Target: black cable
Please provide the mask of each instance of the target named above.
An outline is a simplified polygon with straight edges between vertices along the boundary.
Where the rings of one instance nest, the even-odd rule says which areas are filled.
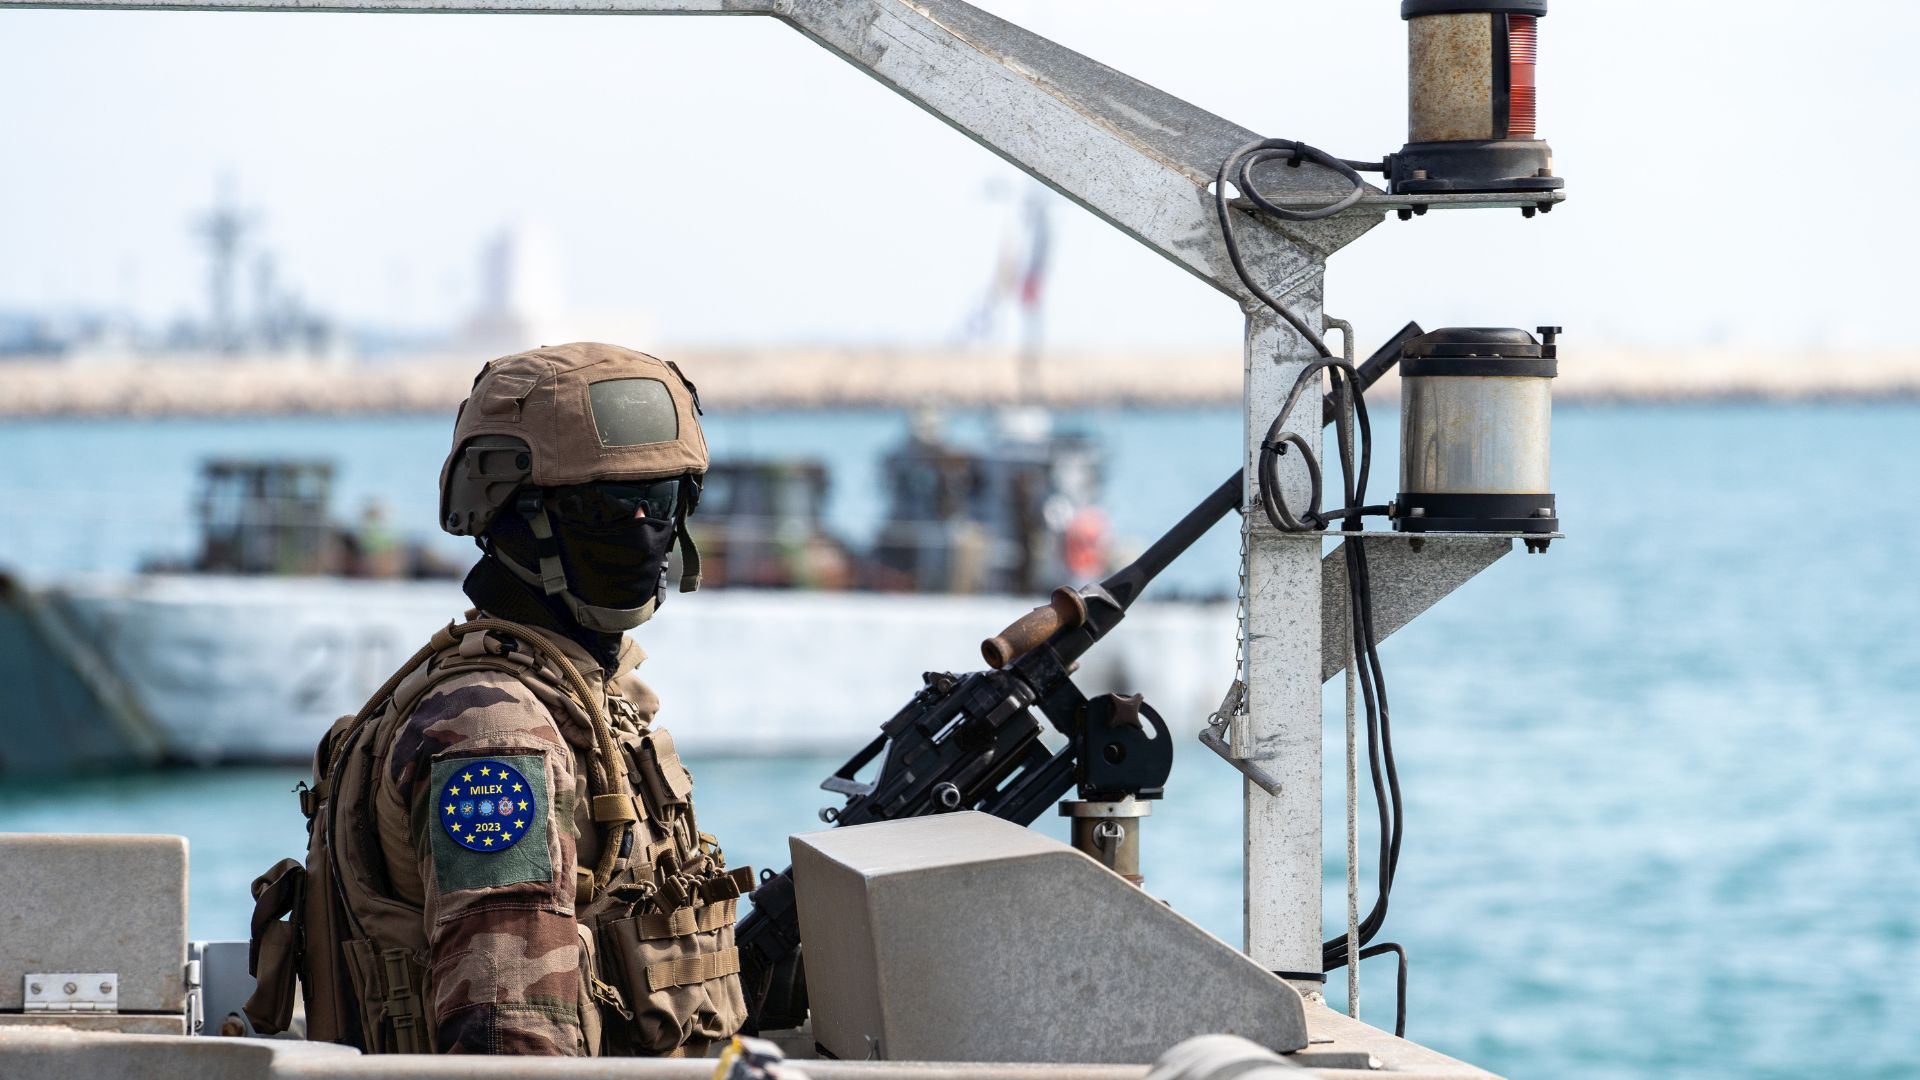
[[[1254,279],[1239,248],[1227,195],[1229,181],[1259,210],[1286,221],[1308,221],[1328,218],[1355,205],[1366,191],[1357,171],[1384,171],[1384,163],[1349,161],[1293,140],[1263,139],[1245,144],[1224,160],[1215,179],[1215,205],[1230,262],[1247,290],[1294,328],[1321,357],[1304,367],[1260,444],[1257,469],[1262,507],[1274,528],[1288,532],[1320,531],[1337,519],[1345,531],[1359,531],[1363,515],[1386,513],[1387,507],[1365,504],[1371,461],[1371,430],[1362,387],[1353,365],[1334,357],[1320,334]],[[1371,942],[1384,924],[1402,845],[1402,797],[1391,741],[1390,715],[1373,611],[1370,570],[1363,538],[1351,537],[1342,545],[1348,577],[1354,675],[1365,704],[1370,778],[1378,813],[1380,848],[1375,902],[1356,928],[1361,945]],[[1323,481],[1320,464],[1306,439],[1284,427],[1309,383],[1317,387],[1323,369],[1333,382],[1338,443],[1343,473],[1343,505],[1331,511],[1321,509]],[[1262,195],[1251,179],[1257,166],[1283,157],[1292,168],[1308,160],[1347,178],[1352,188],[1333,203],[1300,211],[1281,206]],[[1297,517],[1282,495],[1277,463],[1291,447],[1298,450],[1309,475],[1310,492],[1306,514]],[[1360,950],[1359,960],[1392,951],[1400,956],[1397,1034],[1405,1034],[1406,951],[1397,945],[1385,944]],[[1330,971],[1350,963],[1345,935],[1323,944],[1323,971]],[[1357,457],[1353,426],[1358,426]]]
[[[1304,366],[1261,443],[1258,470],[1262,507],[1275,529],[1295,533],[1321,530],[1337,519],[1348,530],[1358,529],[1370,476],[1371,430],[1363,394],[1358,394],[1355,369],[1343,360],[1323,357]],[[1342,546],[1349,582],[1349,613],[1356,677],[1366,711],[1369,772],[1378,814],[1380,848],[1376,900],[1356,929],[1362,945],[1372,941],[1385,923],[1402,843],[1402,797],[1391,745],[1390,719],[1384,674],[1378,655],[1378,634],[1373,612],[1370,567],[1364,539],[1353,537]],[[1342,468],[1344,506],[1331,512],[1320,508],[1324,481],[1319,463],[1303,436],[1282,428],[1309,386],[1317,388],[1323,369],[1334,380],[1337,438]],[[1310,477],[1308,509],[1298,516],[1284,498],[1277,464],[1290,447],[1298,450]],[[1340,936],[1323,944],[1323,968],[1330,971],[1347,963],[1346,937]]]
[[[1330,524],[1335,521],[1354,516],[1388,516],[1393,508],[1388,504],[1372,504],[1370,505],[1345,507],[1322,512],[1321,516]]]
[[[1244,262],[1233,228],[1227,192],[1229,181],[1258,208],[1283,220],[1308,221],[1330,217],[1355,205],[1365,192],[1365,184],[1356,171],[1345,162],[1306,144],[1280,139],[1260,139],[1241,146],[1222,163],[1215,182],[1215,205],[1229,259],[1240,279],[1255,296],[1281,316],[1324,357],[1332,356],[1319,332],[1308,325],[1255,281]],[[1273,203],[1260,194],[1248,174],[1253,166],[1284,156],[1293,165],[1307,159],[1342,174],[1353,185],[1347,194],[1329,205],[1296,211]]]
[[[1404,1038],[1406,1030],[1407,989],[1408,977],[1408,957],[1404,947],[1396,943],[1384,943],[1362,951],[1358,956],[1363,960],[1391,953],[1397,956],[1395,1036]]]

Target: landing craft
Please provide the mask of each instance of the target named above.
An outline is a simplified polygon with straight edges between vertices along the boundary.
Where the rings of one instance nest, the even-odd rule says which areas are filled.
[[[356,522],[340,520],[330,502],[334,471],[327,461],[219,458],[205,463],[194,503],[200,539],[189,558],[150,562],[137,577],[98,575],[0,588],[0,670],[21,670],[0,692],[0,775],[46,775],[155,764],[308,764],[314,746],[338,716],[351,713],[427,637],[470,603],[458,586],[467,569],[428,546],[400,541],[377,506]],[[710,593],[676,614],[676,633],[648,641],[650,680],[670,700],[703,702],[703,722],[677,738],[695,754],[839,753],[868,739],[874,722],[927,667],[965,664],[1008,596],[1044,595],[1052,582],[1095,577],[1109,569],[1105,534],[1095,522],[1098,463],[1088,440],[1046,430],[1043,413],[978,445],[962,444],[922,417],[910,438],[880,463],[889,496],[887,515],[870,549],[862,549],[827,531],[820,512],[829,477],[822,463],[798,460],[721,460],[710,469],[695,532]],[[1081,678],[1090,689],[1149,691],[1191,729],[1210,706],[1207,667],[1232,641],[1232,602],[1215,596],[1148,606],[1122,641],[1090,660]],[[737,679],[736,655],[784,657],[839,694],[795,695],[778,681]]]
[[[1323,260],[1393,212],[1408,220],[1437,207],[1551,210],[1563,197],[1548,148],[1534,133],[1534,67],[1545,0],[1403,0],[1410,42],[1410,141],[1377,161],[1346,160],[1294,140],[1266,139],[954,0],[614,0],[592,11],[758,14],[779,18],[1232,298],[1247,312],[1246,461],[1135,563],[1096,584],[1068,587],[982,644],[990,671],[934,674],[867,749],[823,785],[847,801],[824,816],[848,826],[793,837],[793,869],[763,882],[741,936],[760,1039],[734,1043],[721,1060],[720,1076],[923,1076],[978,1062],[987,1076],[1120,1075],[1231,1077],[1259,1067],[1460,1076],[1487,1074],[1327,1009],[1318,993],[1331,972],[1344,972],[1357,1010],[1359,960],[1399,949],[1381,939],[1397,860],[1401,803],[1377,642],[1523,541],[1536,552],[1558,537],[1558,508],[1547,482],[1548,382],[1558,370],[1556,332],[1448,327],[1404,343],[1403,466],[1392,502],[1368,503],[1366,376],[1354,363],[1352,328],[1319,310]],[[113,1076],[226,1068],[251,1075],[408,1075],[425,1067],[402,1057],[361,1062],[310,1043],[191,1038],[188,1034],[246,1034],[244,947],[184,941],[184,845],[168,838],[5,837],[8,880],[61,880],[98,911],[4,898],[17,919],[0,945],[0,1006],[22,1025],[0,1038],[0,1057],[35,1072]],[[1139,696],[1086,694],[1073,684],[1071,663],[1117,630],[1134,599],[1196,536],[1237,508],[1244,519],[1242,650],[1204,741],[1246,777],[1246,951],[1236,951],[1150,898],[1127,857],[1167,774],[1169,728]],[[1349,831],[1347,933],[1321,941],[1321,683],[1346,671],[1348,812],[1357,812],[1359,746],[1385,763],[1373,793],[1384,823],[1378,897],[1361,917],[1357,846]],[[1018,827],[1073,786],[1060,811],[1088,822],[1071,849]],[[286,1],[63,0],[66,7],[296,8]],[[576,3],[470,0],[460,11],[580,11]],[[659,1061],[622,1066],[649,1076],[710,1075],[706,1062]],[[135,1044],[73,1029],[169,1031],[178,1037]],[[403,0],[342,0],[334,10],[425,10]],[[1068,739],[1057,752],[1037,742],[1042,717]],[[594,1064],[554,1062],[544,1071],[586,1077]],[[1330,456],[1320,434],[1329,407],[1338,433]],[[1364,531],[1365,518],[1385,516],[1392,530]],[[1340,329],[1344,356],[1327,347],[1327,330]],[[1361,172],[1383,173],[1388,191],[1364,183]],[[1321,458],[1341,459],[1338,488]]]

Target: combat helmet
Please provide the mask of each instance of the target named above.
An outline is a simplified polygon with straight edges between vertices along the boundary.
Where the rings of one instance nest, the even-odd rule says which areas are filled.
[[[451,450],[441,472],[440,525],[448,533],[484,538],[498,515],[510,507],[525,517],[539,546],[537,570],[494,551],[517,576],[566,603],[583,625],[612,630],[634,626],[652,614],[653,601],[643,609],[610,610],[589,605],[569,585],[540,491],[590,483],[683,480],[672,526],[682,554],[680,592],[699,588],[699,556],[684,521],[698,501],[699,483],[709,464],[697,390],[672,363],[633,350],[601,343],[575,343],[527,351],[493,360],[479,373],[457,416]]]

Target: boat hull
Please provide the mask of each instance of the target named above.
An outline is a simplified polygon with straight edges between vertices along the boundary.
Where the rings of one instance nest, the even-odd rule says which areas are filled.
[[[187,763],[306,762],[326,728],[340,715],[356,712],[374,689],[434,632],[469,607],[456,582],[149,574],[138,578],[80,580],[42,591],[42,596],[113,671],[172,759]],[[920,686],[923,671],[978,669],[979,643],[1032,605],[1013,597],[867,594],[735,589],[672,597],[661,618],[633,632],[649,656],[639,673],[663,698],[660,720],[692,754],[848,753],[866,741]],[[1086,692],[1144,692],[1178,731],[1196,730],[1231,672],[1234,626],[1232,603],[1140,603],[1118,631],[1084,660],[1078,680]]]

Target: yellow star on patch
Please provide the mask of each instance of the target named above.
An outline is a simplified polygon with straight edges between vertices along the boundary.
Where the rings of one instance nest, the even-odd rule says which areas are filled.
[[[503,843],[511,843],[513,838],[512,838],[511,834],[505,834],[503,833],[501,837]]]
[[[473,777],[471,773],[463,773],[463,781],[472,781]]]
[[[490,835],[482,838],[484,845],[491,846],[494,842],[494,838]]]
[[[491,771],[489,767],[483,766],[481,770],[480,769],[482,775],[485,776],[491,775]]]
[[[528,807],[527,801],[521,800],[518,805],[520,810],[525,811]]]
[[[449,792],[450,796],[458,796],[459,792],[457,787],[450,787]]]
[[[524,820],[515,820],[513,824],[515,828],[524,828]]]
[[[522,790],[522,784],[516,783],[512,785],[512,791],[518,792]]]
[[[444,809],[446,814],[451,815],[455,812],[455,806],[452,804],[447,804]]]
[[[449,827],[453,832],[458,832],[461,826],[457,823],[451,823]]]

